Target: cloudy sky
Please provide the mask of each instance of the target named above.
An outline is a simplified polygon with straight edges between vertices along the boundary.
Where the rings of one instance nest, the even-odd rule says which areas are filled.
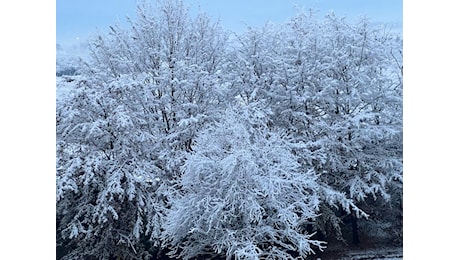
[[[266,21],[279,22],[284,22],[296,13],[296,6],[316,10],[321,15],[333,10],[336,14],[353,19],[365,15],[373,22],[381,22],[390,24],[394,29],[402,31],[403,11],[403,0],[230,0],[183,0],[185,4],[189,6],[192,14],[200,9],[215,19],[219,19],[225,28],[234,31],[240,31],[244,29],[246,24],[253,26],[263,25]],[[137,0],[56,0],[56,42],[62,45],[72,45],[84,41],[91,33],[95,33],[98,29],[102,31],[107,31],[109,25],[117,23],[125,24],[127,16],[135,18]]]

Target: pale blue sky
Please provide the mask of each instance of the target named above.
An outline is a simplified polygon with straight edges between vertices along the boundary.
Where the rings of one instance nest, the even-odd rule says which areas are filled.
[[[337,14],[352,19],[364,15],[370,18],[372,22],[382,22],[391,24],[394,29],[402,31],[403,0],[184,0],[185,5],[190,6],[192,14],[198,10],[198,6],[210,16],[221,21],[224,28],[235,31],[242,31],[245,27],[244,23],[254,26],[263,25],[266,21],[279,22],[284,22],[296,13],[295,5],[307,9],[311,8],[317,11],[322,15],[332,10]],[[109,26],[118,22],[125,24],[127,15],[134,19],[136,15],[136,0],[56,0],[56,42],[62,45],[69,45],[81,42],[98,29],[105,32]]]

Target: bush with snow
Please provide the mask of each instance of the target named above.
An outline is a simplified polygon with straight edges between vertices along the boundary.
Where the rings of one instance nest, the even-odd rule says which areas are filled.
[[[304,258],[318,248],[323,249],[323,244],[319,241],[313,240],[305,228],[317,215],[320,201],[317,192],[318,187],[315,174],[311,171],[302,171],[292,148],[299,145],[290,141],[288,136],[283,136],[281,132],[267,129],[264,116],[261,111],[253,112],[243,106],[239,112],[231,111],[226,112],[219,121],[200,133],[193,148],[193,152],[187,157],[180,182],[180,190],[171,202],[172,207],[167,214],[163,236],[173,250],[173,255],[187,260],[205,253],[224,254],[228,257],[233,256],[237,259],[293,259],[294,252]]]

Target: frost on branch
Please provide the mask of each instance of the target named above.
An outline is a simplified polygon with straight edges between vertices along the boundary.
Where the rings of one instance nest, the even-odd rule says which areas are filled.
[[[69,250],[67,259],[91,257],[105,258],[116,256],[125,259],[137,259],[145,257],[158,246],[163,213],[172,184],[180,175],[180,167],[183,163],[197,132],[206,122],[214,117],[213,111],[221,101],[214,94],[213,88],[219,81],[215,74],[219,69],[224,51],[226,37],[218,23],[211,22],[203,13],[192,19],[181,1],[159,1],[154,9],[146,3],[139,5],[137,21],[128,20],[132,27],[127,30],[119,26],[110,26],[107,34],[96,35],[89,43],[91,59],[87,60],[80,76],[67,85],[66,91],[59,90],[56,113],[57,123],[57,174],[56,178],[57,230],[58,244],[64,244]]]
[[[316,177],[311,171],[304,172],[300,171],[296,156],[292,153],[290,139],[283,138],[279,132],[268,129],[265,125],[255,124],[253,118],[255,113],[242,105],[239,112],[229,111],[224,114],[221,120],[200,133],[193,148],[194,152],[188,157],[183,168],[183,174],[180,184],[182,189],[172,201],[172,208],[168,213],[163,236],[173,250],[172,254],[177,257],[187,259],[206,253],[224,254],[228,257],[234,256],[238,259],[291,259],[293,253],[305,257],[316,249],[323,249],[323,243],[312,239],[305,229],[306,225],[317,216],[319,204]]]
[[[306,145],[295,151],[305,172],[313,167],[318,176],[323,211],[331,213],[330,217],[319,222],[335,227],[331,230],[340,233],[340,217],[350,214],[354,217],[369,216],[360,207],[364,204],[374,212],[381,206],[372,202],[381,199],[390,203],[393,195],[398,199],[394,179],[402,185],[402,90],[400,53],[402,46],[401,40],[382,29],[374,27],[365,19],[352,23],[331,13],[322,20],[318,20],[313,13],[300,13],[283,25],[268,24],[260,29],[252,29],[240,35],[237,42],[238,46],[231,54],[230,68],[234,94],[242,102],[255,104],[261,100],[271,110],[270,121],[272,125],[286,130],[295,141]],[[320,218],[327,217],[323,213]]]

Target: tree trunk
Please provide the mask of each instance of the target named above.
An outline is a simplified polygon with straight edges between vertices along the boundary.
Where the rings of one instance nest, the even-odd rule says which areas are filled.
[[[358,244],[360,243],[358,231],[357,220],[357,218],[352,215],[351,218],[352,232],[352,236],[353,244],[357,245]]]

